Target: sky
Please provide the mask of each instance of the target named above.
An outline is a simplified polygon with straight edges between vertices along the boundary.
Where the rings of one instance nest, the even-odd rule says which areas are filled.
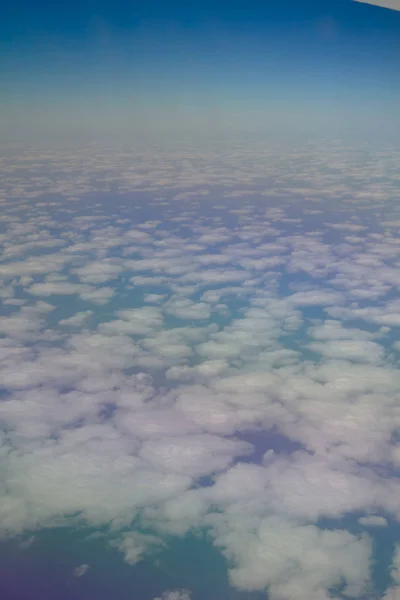
[[[218,3],[162,2],[31,2],[7,3],[0,21],[0,594],[1,600],[400,600],[400,319],[399,95],[400,11],[361,2]]]
[[[2,137],[11,141],[20,139],[87,140],[135,135],[198,136],[224,136],[261,132],[277,135],[342,134],[362,136],[367,121],[372,135],[397,135],[399,124],[397,106],[399,93],[400,15],[395,11],[348,0],[327,0],[275,2],[163,2],[91,1],[60,3],[23,0],[18,3],[6,0],[0,27],[0,92]]]

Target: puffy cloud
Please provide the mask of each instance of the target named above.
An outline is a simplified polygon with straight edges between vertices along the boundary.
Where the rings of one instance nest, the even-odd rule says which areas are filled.
[[[164,305],[164,309],[166,313],[177,317],[183,320],[207,320],[210,316],[210,306],[203,302],[196,303],[187,298],[180,298],[173,295]]]
[[[126,562],[133,565],[140,561],[149,551],[155,547],[158,548],[164,545],[162,539],[152,535],[147,535],[135,532],[133,533],[128,533],[123,535],[122,539],[119,539],[111,543],[111,545],[117,547],[124,555]]]
[[[334,292],[330,292],[322,290],[308,290],[310,291],[299,292],[295,293],[288,297],[288,298],[294,305],[299,306],[317,306],[334,305],[341,304],[344,300],[344,295]]]
[[[77,275],[81,282],[91,284],[104,283],[116,279],[123,269],[117,262],[105,259],[103,260],[86,264],[83,266],[72,271],[73,274]]]
[[[191,596],[189,591],[187,590],[176,590],[172,591],[164,591],[161,597],[154,598],[154,600],[190,600]]]
[[[351,360],[359,362],[367,362],[377,363],[381,362],[384,357],[384,350],[381,345],[370,341],[346,340],[341,340],[308,343],[308,347],[315,352],[327,358],[346,360]]]
[[[84,575],[87,571],[89,569],[89,565],[85,564],[83,564],[78,567],[76,567],[73,573],[74,577],[80,577]]]
[[[329,598],[328,588],[345,582],[344,594],[351,597],[359,597],[366,589],[369,574],[367,566],[371,551],[371,546],[367,538],[357,538],[344,531],[324,531],[312,526],[296,526],[271,518],[262,521],[255,536],[249,542],[242,565],[232,570],[230,575],[233,582],[241,588],[256,589],[268,584],[270,598],[286,597],[318,599]]]
[[[397,600],[400,596],[400,545],[396,544],[395,550],[393,556],[390,575],[392,580],[392,585],[389,587],[384,596],[384,600]]]
[[[87,322],[93,314],[93,311],[81,311],[69,318],[60,320],[59,324],[68,327],[74,327],[79,328],[86,324]]]
[[[58,170],[60,155],[53,155],[57,185],[19,178],[21,204],[4,200],[2,208],[0,295],[3,310],[0,319],[0,532],[4,535],[29,533],[45,527],[81,524],[105,529],[105,538],[131,565],[165,547],[170,536],[183,536],[194,530],[203,532],[226,556],[231,584],[243,590],[268,590],[270,599],[326,600],[343,596],[358,598],[371,593],[371,539],[387,520],[400,518],[398,431],[400,427],[397,325],[400,246],[391,216],[372,231],[364,214],[383,201],[370,179],[370,166],[357,166],[357,185],[344,171],[355,155],[341,148],[339,157],[325,148],[278,158],[292,170],[300,163],[295,185],[284,168],[277,179],[274,150],[262,155],[258,173],[243,165],[237,155],[226,149],[228,164],[217,166],[213,157],[202,156],[208,167],[179,173],[163,154],[141,174],[118,153],[97,157],[62,155],[63,171]],[[146,188],[151,196],[146,207],[116,197],[112,210],[86,191],[101,190],[106,181],[91,177],[94,166],[110,160],[121,192]],[[250,200],[237,190],[237,177],[246,179],[246,189],[258,185],[259,177],[273,176],[274,186]],[[396,548],[386,600],[398,598],[399,562]],[[214,205],[207,185],[223,178],[219,203]],[[163,593],[162,600],[188,600],[190,593],[179,589]],[[385,182],[385,198],[396,199],[397,181],[394,174]],[[354,536],[344,525],[351,517],[366,533]],[[346,220],[330,206],[351,210],[360,215]],[[65,195],[63,202],[46,200],[57,188]],[[141,209],[157,215],[157,221],[141,218]],[[39,168],[32,158],[25,157],[33,172]],[[332,174],[332,162],[341,173],[337,182]],[[200,203],[207,196],[207,211]]]
[[[360,517],[357,521],[362,525],[366,527],[385,527],[389,526],[386,519],[380,516],[376,515],[370,515],[372,516]]]
[[[140,456],[157,468],[164,469],[168,472],[176,473],[198,477],[208,475],[228,467],[236,456],[251,454],[253,446],[245,442],[230,440],[208,434],[198,435],[169,437],[159,440],[146,441],[141,447]]]
[[[76,284],[68,282],[47,282],[45,283],[37,283],[32,285],[29,289],[29,293],[36,296],[70,295],[79,294],[86,292],[91,292],[91,287],[83,284]]]

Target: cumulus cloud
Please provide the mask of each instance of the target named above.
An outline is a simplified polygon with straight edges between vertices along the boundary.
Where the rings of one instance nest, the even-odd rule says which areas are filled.
[[[387,527],[388,525],[387,520],[383,517],[375,515],[370,515],[372,516],[359,517],[358,522],[362,525],[368,527]]]
[[[172,591],[164,591],[161,597],[154,598],[154,600],[190,600],[191,596],[189,591],[187,590],[176,590]]]
[[[85,564],[83,564],[78,567],[76,567],[73,573],[74,577],[81,577],[86,573],[89,568],[89,565]]]
[[[254,532],[244,531],[241,526],[235,527],[231,521],[228,531],[224,526],[217,534],[217,544],[222,547],[230,558],[234,558],[239,565],[230,570],[230,577],[233,584],[242,589],[249,590],[261,589],[267,585],[269,597],[275,600],[288,597],[295,598],[326,599],[330,597],[328,590],[344,582],[344,594],[349,597],[359,597],[366,592],[369,574],[367,565],[371,554],[371,545],[367,537],[356,537],[345,531],[324,531],[312,525],[299,525],[280,520],[274,517],[266,517],[260,523]]]
[[[400,545],[396,544],[395,550],[394,550],[392,562],[391,569],[390,573],[392,581],[392,585],[389,587],[384,596],[384,600],[397,600],[400,596]]]
[[[162,539],[152,535],[146,535],[135,532],[135,533],[124,534],[122,538],[114,542],[111,542],[111,545],[116,547],[123,552],[125,559],[129,564],[134,565],[141,560],[154,547],[158,548],[164,545]]]
[[[216,167],[213,155],[201,155],[207,168],[182,173],[162,153],[140,178],[134,166],[142,155],[103,157],[82,153],[77,164],[75,155],[50,154],[58,187],[21,176],[17,200],[2,204],[0,279],[0,456],[0,530],[2,537],[21,534],[25,546],[46,527],[83,525],[102,528],[104,543],[117,549],[131,566],[167,550],[171,537],[201,532],[225,556],[231,585],[241,590],[264,590],[272,600],[376,597],[371,566],[374,534],[400,516],[399,379],[398,300],[400,246],[391,212],[399,185],[394,174],[381,183],[389,202],[384,221],[370,226],[369,212],[380,204],[368,165],[355,184],[347,167],[354,158],[354,147],[337,151],[324,146],[300,151],[296,183],[286,174],[298,164],[282,153],[284,168],[277,173],[273,160],[277,150],[253,150],[255,172],[243,165],[233,151],[226,149],[226,165]],[[108,159],[120,191],[111,209],[93,192],[104,190],[105,181],[90,174]],[[398,598],[399,551],[395,549],[385,599]],[[161,600],[189,600],[190,592],[180,589],[163,592]],[[275,180],[270,191],[259,193],[260,176]],[[257,197],[257,203],[237,188],[238,176]],[[221,182],[217,204],[209,192],[216,179]],[[130,203],[132,188],[148,194],[145,204],[138,196]],[[33,173],[42,168],[33,156],[26,158]],[[48,200],[54,192],[65,194],[62,202]],[[78,577],[88,569],[85,562],[73,572]],[[359,218],[347,218],[350,203]],[[337,181],[332,174],[332,164],[341,173]],[[395,160],[392,148],[385,160]]]

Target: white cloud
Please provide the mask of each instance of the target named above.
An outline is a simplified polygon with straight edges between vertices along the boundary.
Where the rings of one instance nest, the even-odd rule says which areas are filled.
[[[268,589],[270,599],[329,600],[338,585],[350,597],[362,597],[368,584],[373,530],[388,523],[380,514],[400,519],[399,483],[395,475],[400,462],[398,443],[400,378],[397,370],[399,343],[395,341],[400,306],[398,300],[400,245],[392,232],[398,183],[394,174],[373,183],[378,166],[353,162],[359,149],[319,145],[294,152],[256,145],[243,165],[240,151],[225,148],[222,162],[204,151],[192,161],[189,150],[146,155],[146,172],[138,172],[143,156],[83,150],[78,155],[54,152],[45,155],[46,170],[55,165],[53,179],[11,178],[2,211],[0,294],[3,310],[0,319],[0,456],[4,471],[0,486],[0,529],[3,535],[30,532],[55,525],[80,524],[110,529],[108,539],[132,564],[159,551],[170,535],[183,536],[194,529],[206,533],[227,556],[231,583],[240,589]],[[146,205],[115,194],[112,208],[99,199],[89,206],[87,192],[107,189],[115,181],[122,192],[146,191]],[[323,529],[321,518],[340,519],[353,516],[369,535],[356,536],[343,529]],[[36,152],[14,160],[32,174],[43,168]],[[393,580],[385,598],[398,597],[398,551],[393,557]],[[163,593],[162,600],[188,600],[189,592],[178,590]],[[273,178],[273,186],[260,195],[260,178]],[[394,172],[398,157],[392,148],[386,156]],[[47,200],[52,193],[63,194],[63,201]],[[374,210],[374,231],[365,216]],[[140,223],[141,207],[152,217]],[[214,202],[208,184],[223,201]],[[386,219],[379,234],[379,213]],[[51,304],[38,299],[51,296]]]
[[[383,600],[398,600],[400,597],[400,545],[396,544],[395,550],[393,556],[390,575],[392,580],[392,585],[388,589],[385,594]]]
[[[358,520],[359,523],[364,526],[369,527],[387,527],[388,525],[387,520],[384,518],[380,516],[374,515],[370,515],[372,516],[360,517]]]
[[[31,285],[29,289],[29,293],[36,296],[70,295],[88,293],[91,291],[91,287],[84,284],[77,284],[66,282],[48,282],[46,283],[38,283]]]
[[[366,589],[369,575],[368,563],[371,552],[371,544],[367,537],[358,538],[345,531],[334,531],[322,530],[312,525],[301,525],[274,517],[265,517],[254,529],[239,521],[236,526],[232,521],[217,532],[216,543],[225,550],[227,556],[235,559],[239,566],[230,569],[230,579],[235,586],[248,590],[256,590],[268,585],[268,595],[272,600],[289,597],[302,599],[307,598],[314,600],[326,599],[330,597],[329,588],[344,582],[346,596],[358,598]]]
[[[77,275],[81,282],[89,284],[104,283],[110,281],[115,280],[123,270],[121,266],[115,261],[104,259],[100,261],[88,263],[81,267],[71,271],[72,273]]]
[[[371,341],[343,340],[341,340],[308,343],[309,348],[327,358],[347,360],[352,360],[362,362],[380,363],[384,356],[384,349],[377,343]]]
[[[161,597],[154,598],[154,600],[190,600],[191,596],[189,591],[187,590],[176,590],[172,591],[164,591]]]
[[[87,322],[91,317],[94,314],[93,311],[82,311],[77,313],[72,317],[65,319],[60,320],[60,325],[71,327],[80,327],[87,323]]]
[[[207,320],[210,316],[210,306],[203,302],[196,303],[187,298],[180,298],[176,296],[172,296],[169,301],[165,303],[163,308],[167,314],[173,315],[183,320]]]
[[[297,306],[315,306],[334,305],[341,304],[344,300],[344,296],[336,292],[333,292],[321,290],[310,290],[303,292],[298,292],[288,297],[288,300]]]
[[[155,547],[157,548],[162,547],[164,543],[161,538],[155,536],[142,534],[135,532],[133,533],[128,533],[123,535],[122,539],[118,539],[117,541],[111,543],[111,545],[117,547],[124,555],[126,562],[132,565],[136,564],[138,562]]]
[[[227,468],[235,456],[241,456],[251,453],[252,446],[244,442],[230,440],[207,434],[200,435],[167,437],[161,440],[146,441],[142,446],[140,456],[158,469],[164,469],[169,472],[198,477],[210,474]]]
[[[80,298],[83,300],[89,301],[94,303],[100,305],[106,304],[110,299],[116,295],[116,293],[114,289],[110,287],[100,287],[100,288],[84,291],[80,293]]]
[[[87,571],[89,569],[89,565],[85,564],[83,564],[78,567],[76,567],[73,573],[74,577],[80,577],[84,575]]]
[[[395,583],[400,585],[400,544],[397,544],[393,555],[392,564],[391,574],[392,578]]]

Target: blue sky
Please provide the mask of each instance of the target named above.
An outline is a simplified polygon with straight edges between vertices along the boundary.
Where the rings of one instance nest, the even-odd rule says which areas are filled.
[[[363,132],[367,123],[372,135],[397,130],[399,120],[396,109],[399,91],[400,13],[356,2],[300,2],[296,1],[282,3],[262,2],[199,3],[185,2],[70,2],[58,5],[45,1],[14,3],[9,1],[0,25],[2,62],[0,101],[2,105],[0,131],[7,137],[93,137],[130,135],[135,132],[211,134],[215,132],[262,131],[279,133],[286,130],[303,133]]]

